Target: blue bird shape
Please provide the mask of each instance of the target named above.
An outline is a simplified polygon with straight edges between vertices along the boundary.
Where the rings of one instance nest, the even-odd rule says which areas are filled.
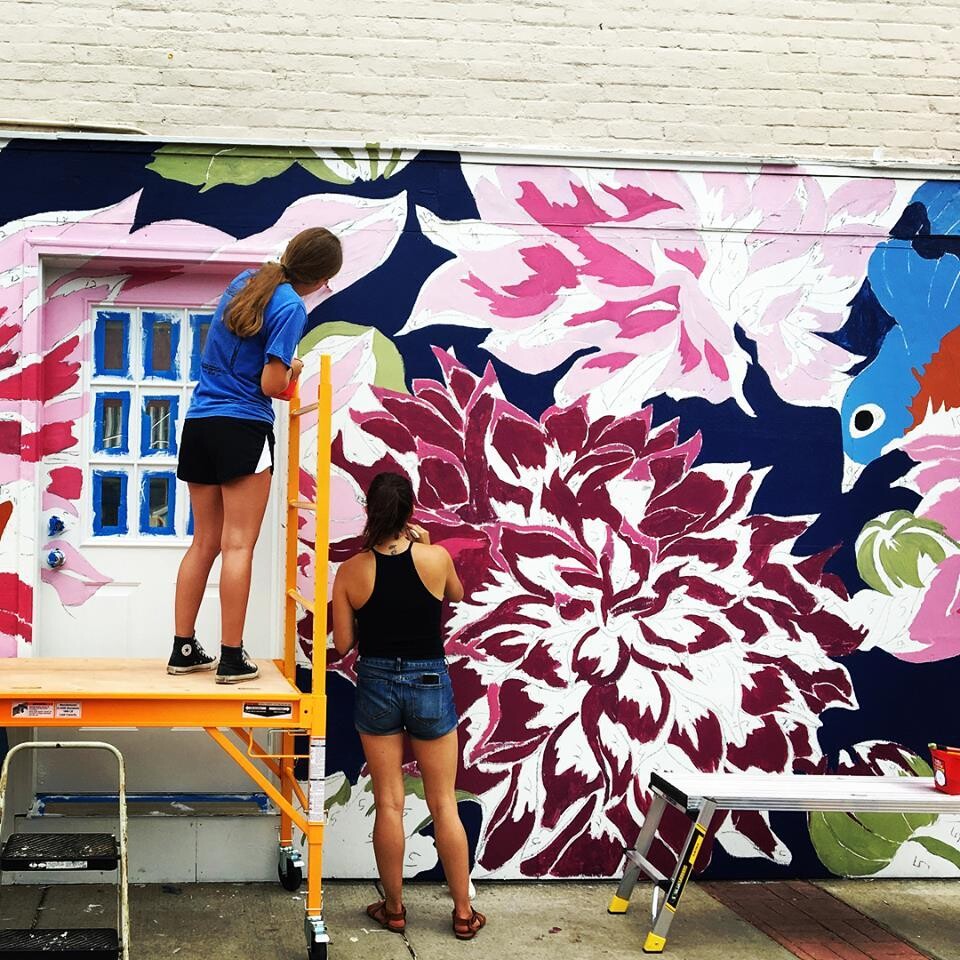
[[[924,370],[938,351],[943,338],[960,324],[960,258],[951,251],[923,250],[940,255],[935,258],[919,254],[917,241],[892,239],[879,245],[872,255],[868,267],[868,276],[874,294],[883,310],[894,320],[874,358],[853,377],[845,393],[841,408],[844,455],[861,468],[881,456],[888,444],[903,436],[915,423],[910,407],[921,388]],[[855,479],[856,469],[846,473]]]

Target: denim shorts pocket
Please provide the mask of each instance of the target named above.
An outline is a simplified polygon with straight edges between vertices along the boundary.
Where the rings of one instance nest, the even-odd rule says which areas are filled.
[[[390,681],[359,675],[355,698],[355,719],[358,724],[365,727],[375,727],[393,711],[393,699]]]
[[[418,721],[429,724],[435,723],[441,718],[444,694],[443,682],[435,684],[415,683],[411,684],[411,714]]]

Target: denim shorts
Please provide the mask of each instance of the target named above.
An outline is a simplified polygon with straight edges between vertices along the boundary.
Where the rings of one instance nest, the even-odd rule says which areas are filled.
[[[390,735],[405,731],[415,739],[430,740],[445,736],[458,726],[458,718],[453,697],[452,687],[445,659],[409,660],[361,657],[357,663],[357,683],[354,714],[356,728],[361,734]]]

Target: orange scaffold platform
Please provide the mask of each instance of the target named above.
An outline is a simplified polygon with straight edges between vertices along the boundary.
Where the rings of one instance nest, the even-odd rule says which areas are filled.
[[[303,879],[304,861],[294,844],[293,825],[302,830],[308,850],[305,928],[308,960],[326,960],[330,936],[323,917],[322,880],[322,847],[324,827],[326,706],[327,564],[329,537],[330,448],[332,390],[330,357],[322,355],[317,402],[301,406],[298,394],[290,401],[288,474],[286,487],[284,653],[282,660],[257,660],[261,674],[256,680],[232,685],[215,684],[209,673],[168,676],[165,661],[145,659],[98,659],[25,658],[4,660],[0,676],[0,727],[195,727],[204,729],[271,799],[280,811],[279,876],[286,889],[295,890]],[[316,511],[316,551],[314,600],[297,591],[298,518],[301,511]],[[300,417],[317,411],[317,501],[299,499]],[[299,608],[314,616],[313,675],[317,692],[302,692],[296,685],[297,620]],[[280,752],[269,754],[253,735],[257,729],[279,731]],[[294,775],[294,764],[302,758],[309,766],[305,789]],[[308,743],[307,753],[295,753],[296,737]]]

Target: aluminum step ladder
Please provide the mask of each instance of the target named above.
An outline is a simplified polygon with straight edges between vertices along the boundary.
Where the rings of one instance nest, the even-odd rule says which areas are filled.
[[[0,851],[0,871],[53,872],[76,871],[117,871],[117,927],[104,928],[0,929],[0,960],[28,960],[53,956],[65,960],[96,958],[115,960],[129,960],[129,917],[125,769],[122,754],[111,744],[96,741],[56,742],[22,742],[9,750],[0,769],[0,835],[2,830],[10,763],[18,752],[30,750],[89,749],[108,751],[116,757],[118,768],[119,838],[104,833],[24,833],[10,835]]]

